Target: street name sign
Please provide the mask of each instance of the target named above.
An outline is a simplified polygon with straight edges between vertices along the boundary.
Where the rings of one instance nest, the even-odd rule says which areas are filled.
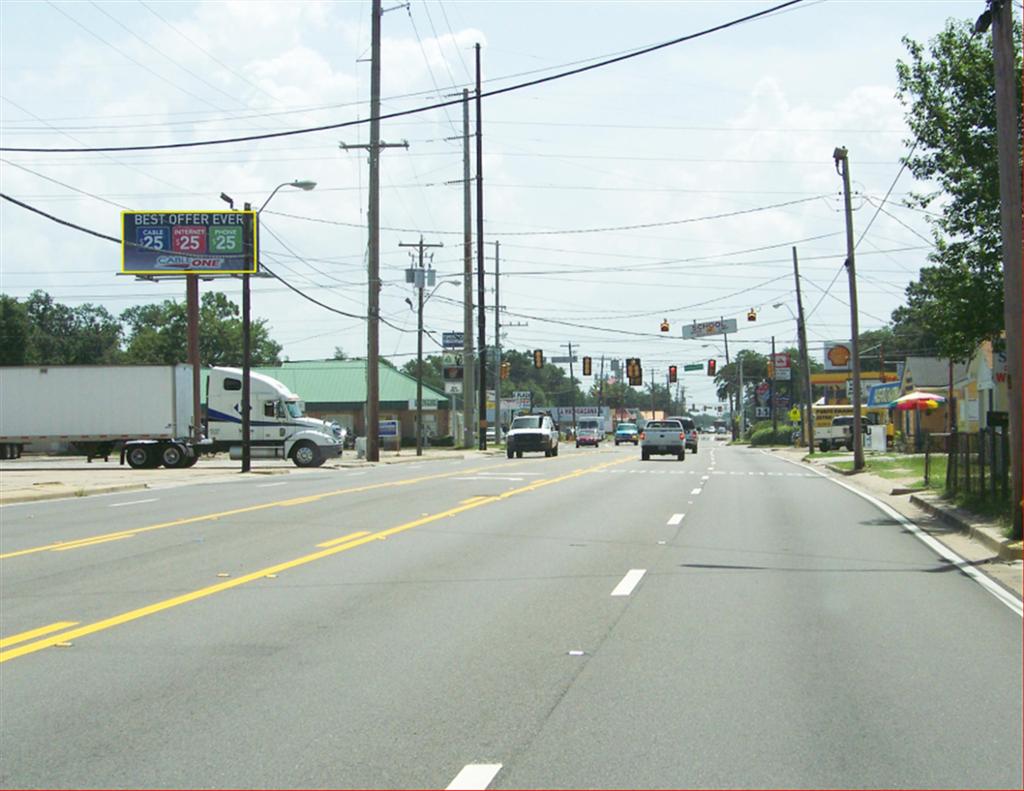
[[[704,363],[693,363],[684,365],[683,372],[690,371],[701,371],[704,367]]]
[[[258,259],[256,211],[206,211],[190,212],[152,211],[148,212],[124,211],[122,215],[122,274],[161,275],[194,272],[217,274],[251,274],[256,272]]]

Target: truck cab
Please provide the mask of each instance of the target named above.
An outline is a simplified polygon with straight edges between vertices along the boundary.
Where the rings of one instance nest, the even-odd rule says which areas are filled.
[[[250,415],[251,451],[253,458],[291,458],[297,466],[319,466],[328,459],[341,455],[342,444],[331,425],[324,421],[305,416],[303,401],[282,383],[268,376],[253,372],[250,376]],[[214,368],[209,371],[207,382],[208,437],[217,450],[228,450],[233,458],[240,458],[242,435],[241,427],[242,371],[234,368]]]

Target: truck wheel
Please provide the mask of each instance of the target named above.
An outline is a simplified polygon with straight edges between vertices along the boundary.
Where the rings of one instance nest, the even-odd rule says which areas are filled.
[[[167,468],[183,468],[188,457],[184,447],[176,443],[172,443],[162,447],[159,453],[160,463]]]
[[[133,445],[128,450],[126,454],[126,459],[130,467],[134,469],[146,469],[155,467],[155,454],[153,454],[148,446],[142,445]]]
[[[556,444],[552,450],[552,456],[558,457],[559,446],[557,445]]]
[[[523,451],[516,451],[516,457],[519,458],[523,458]]]
[[[295,445],[292,451],[292,459],[294,464],[298,467],[304,468],[318,466],[317,462],[320,460],[320,453],[316,446],[310,441],[301,441]]]
[[[182,468],[189,468],[195,465],[199,459],[199,455],[192,455],[190,456],[186,455],[182,464]]]
[[[641,460],[644,461],[649,461],[650,459],[650,455],[649,451],[645,450],[641,450]]]
[[[677,455],[677,460],[680,461],[684,461],[685,457],[685,449],[684,451],[680,451]]]
[[[514,456],[514,452],[512,448],[508,447],[506,450],[506,454],[508,459],[512,459]]]
[[[819,444],[819,448],[821,452],[828,452],[830,449],[830,443],[826,440],[822,440]]]
[[[551,458],[552,454],[552,450],[551,448],[547,448],[544,452],[545,457]]]

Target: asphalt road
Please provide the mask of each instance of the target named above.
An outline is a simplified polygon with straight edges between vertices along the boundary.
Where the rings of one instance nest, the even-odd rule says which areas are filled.
[[[1021,617],[874,505],[808,469],[753,450],[704,443],[699,454],[641,462],[634,447],[564,448],[559,457],[432,462],[205,484],[0,508],[0,784],[4,787],[630,787],[1020,787],[1022,776]]]

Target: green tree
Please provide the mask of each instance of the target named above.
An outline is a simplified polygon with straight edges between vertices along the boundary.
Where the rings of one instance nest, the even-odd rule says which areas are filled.
[[[442,366],[443,358],[438,355],[430,355],[423,358],[423,383],[425,387],[430,387],[438,391],[444,392]],[[413,379],[417,379],[417,359],[412,359],[405,363],[400,370]]]
[[[73,307],[56,302],[48,293],[36,289],[23,303],[30,324],[24,361],[31,364],[68,365],[102,364],[119,362],[121,358],[121,326],[117,319],[101,306],[89,304]]]
[[[31,325],[26,307],[15,298],[2,294],[0,298],[0,365],[11,366],[25,364],[28,352],[29,339],[31,332]]]
[[[939,198],[945,198],[930,221],[936,245],[928,260],[934,265],[923,269],[918,280],[906,287],[907,303],[892,314],[897,325],[918,325],[933,336],[939,354],[965,360],[982,340],[997,337],[1003,328],[1003,303],[995,106],[991,36],[974,36],[971,21],[949,20],[943,30],[926,46],[904,37],[910,59],[897,62],[898,96],[906,109],[905,117],[912,132],[906,161],[915,178],[938,182],[940,190],[912,195],[907,202],[911,207],[927,209]],[[1014,27],[1018,97],[1021,91],[1020,27]]]
[[[128,337],[125,358],[131,363],[168,364],[181,363],[187,361],[187,307],[181,302],[166,300],[160,303],[132,307],[121,313],[121,321],[126,324]],[[199,321],[200,343],[200,360],[203,365],[241,366],[242,362],[242,325],[239,308],[226,295],[216,292],[207,292],[202,296]],[[252,365],[277,365],[282,347],[270,338],[266,320],[257,318],[250,323]]]

